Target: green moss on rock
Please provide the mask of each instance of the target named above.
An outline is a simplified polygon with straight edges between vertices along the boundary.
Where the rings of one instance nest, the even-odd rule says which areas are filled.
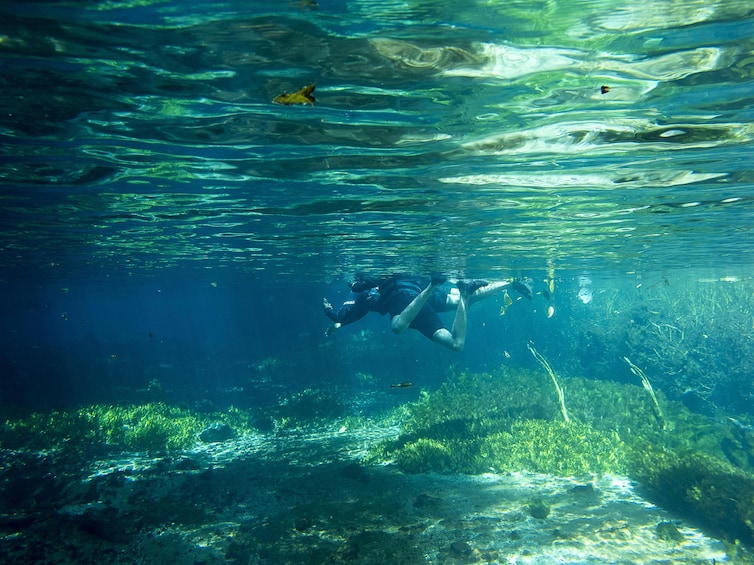
[[[700,452],[678,453],[664,448],[654,447],[635,451],[631,454],[632,476],[639,481],[658,504],[688,517],[730,540],[740,540],[749,545],[754,544],[754,478],[720,459]]]

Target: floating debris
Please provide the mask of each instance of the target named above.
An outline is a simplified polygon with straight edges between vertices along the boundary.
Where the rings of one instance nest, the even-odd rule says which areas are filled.
[[[294,93],[283,93],[273,98],[272,103],[287,105],[308,104],[314,106],[315,99],[312,94],[315,89],[315,82],[302,88],[298,91]]]
[[[513,303],[513,301],[508,294],[507,291],[504,291],[503,296],[503,306],[501,307],[499,315],[501,316],[505,315],[506,311]]]

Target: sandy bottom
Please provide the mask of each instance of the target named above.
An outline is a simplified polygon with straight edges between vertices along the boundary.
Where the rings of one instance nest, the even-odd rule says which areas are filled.
[[[211,444],[179,456],[150,458],[142,455],[76,463],[38,455],[0,454],[7,507],[0,518],[0,554],[10,563],[212,564],[216,563],[261,564],[343,563],[384,564],[440,563],[445,564],[499,563],[504,564],[709,564],[727,562],[723,544],[641,498],[627,479],[615,476],[566,478],[529,474],[468,476],[408,475],[393,466],[363,466],[358,462],[369,444],[398,430],[383,430],[379,432],[270,435]],[[29,496],[20,496],[19,489],[29,489]]]

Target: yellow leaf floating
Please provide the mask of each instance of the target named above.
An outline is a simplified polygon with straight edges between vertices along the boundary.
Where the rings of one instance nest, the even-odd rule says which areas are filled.
[[[506,311],[509,306],[513,304],[513,301],[508,294],[507,291],[504,291],[503,298],[504,305],[501,307],[499,316],[500,315],[501,316],[505,315]]]
[[[294,93],[283,93],[273,98],[272,102],[274,103],[286,105],[307,104],[314,106],[315,99],[312,94],[315,89],[315,82],[310,85],[306,86]]]

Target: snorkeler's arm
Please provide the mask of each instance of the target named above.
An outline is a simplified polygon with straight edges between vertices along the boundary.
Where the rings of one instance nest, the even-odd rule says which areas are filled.
[[[368,294],[365,292],[357,294],[353,299],[346,301],[336,312],[329,302],[325,299],[323,305],[325,313],[329,319],[335,323],[335,329],[354,322],[364,317],[369,311]]]

